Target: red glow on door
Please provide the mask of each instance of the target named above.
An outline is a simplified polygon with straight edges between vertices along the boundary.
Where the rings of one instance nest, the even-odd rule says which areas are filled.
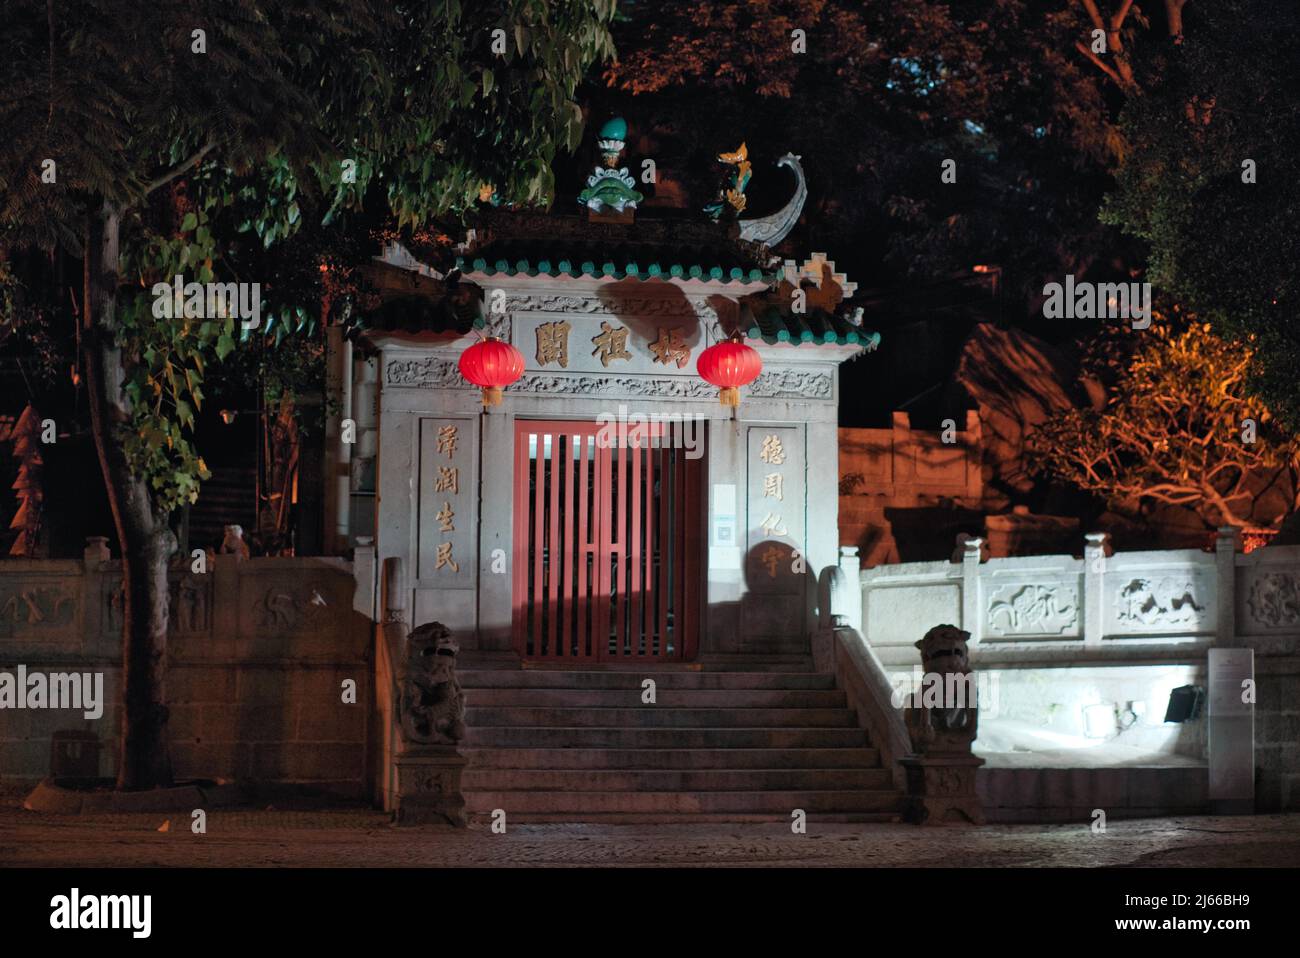
[[[702,533],[701,458],[690,459],[676,438],[676,424],[651,424],[615,439],[616,428],[606,431],[612,441],[602,442],[601,426],[594,423],[519,420],[516,424],[514,523],[514,629],[516,650],[526,659],[552,661],[672,660],[693,658],[698,642]]]

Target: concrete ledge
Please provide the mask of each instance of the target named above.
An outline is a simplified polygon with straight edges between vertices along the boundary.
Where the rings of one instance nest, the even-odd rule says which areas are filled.
[[[1058,823],[1075,822],[1090,826],[1095,809],[1102,809],[1108,820],[1202,814],[1209,812],[1207,767],[1199,766],[1140,766],[1105,768],[980,768],[976,777],[976,789],[989,823]]]

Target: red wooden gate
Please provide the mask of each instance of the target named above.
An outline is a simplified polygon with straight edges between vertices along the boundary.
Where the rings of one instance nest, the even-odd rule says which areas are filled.
[[[702,538],[701,458],[688,459],[673,424],[653,424],[617,438],[617,426],[603,428],[594,422],[522,421],[516,422],[514,525],[514,629],[516,650],[526,659],[552,661],[671,660],[692,658],[697,645]]]

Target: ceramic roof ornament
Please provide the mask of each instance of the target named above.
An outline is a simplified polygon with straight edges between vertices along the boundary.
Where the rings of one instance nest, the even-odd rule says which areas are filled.
[[[740,236],[742,240],[774,246],[785,238],[797,223],[807,197],[806,180],[800,163],[801,157],[788,152],[777,161],[776,166],[790,168],[796,177],[796,192],[783,208],[768,216],[739,220]]]
[[[734,168],[728,174],[723,187],[719,190],[718,199],[704,208],[704,212],[716,221],[728,207],[736,214],[744,211],[746,204],[745,190],[752,176],[752,167],[748,159],[747,145],[743,142],[735,152],[718,154],[718,161]]]
[[[627,125],[623,118],[615,117],[605,123],[599,131],[597,141],[604,167],[596,167],[594,172],[587,180],[587,187],[579,194],[578,201],[595,213],[608,212],[622,213],[628,210],[635,210],[644,196],[635,189],[635,181],[626,167],[615,168],[626,145]]]

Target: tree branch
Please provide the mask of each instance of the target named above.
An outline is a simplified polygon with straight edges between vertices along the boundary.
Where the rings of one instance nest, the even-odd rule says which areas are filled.
[[[161,187],[184,174],[195,166],[212,150],[218,145],[216,140],[210,138],[202,147],[180,164],[171,170],[148,183],[144,192],[146,196]]]
[[[1121,87],[1127,87],[1131,84],[1123,78],[1113,67],[1103,61],[1086,45],[1080,41],[1076,41],[1076,49],[1083,54],[1108,76]]]
[[[1111,31],[1118,31],[1121,27],[1133,3],[1133,0],[1124,0],[1120,8],[1112,17],[1110,23],[1110,27]]]
[[[1081,0],[1081,2],[1095,26],[1100,29],[1105,30],[1106,26],[1099,9],[1096,4],[1095,0]]]

